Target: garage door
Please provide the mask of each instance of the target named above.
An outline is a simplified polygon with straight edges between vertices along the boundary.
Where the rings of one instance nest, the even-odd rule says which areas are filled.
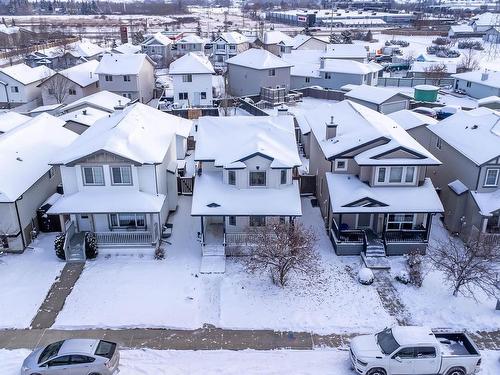
[[[403,101],[398,101],[380,104],[380,112],[384,114],[389,114],[400,110],[407,109],[408,107],[409,102],[406,100],[401,100]]]

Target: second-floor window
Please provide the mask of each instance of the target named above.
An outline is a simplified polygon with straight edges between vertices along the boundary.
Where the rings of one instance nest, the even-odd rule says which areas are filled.
[[[270,77],[271,76],[275,76],[276,74],[276,70],[274,69],[269,69],[268,73]]]
[[[347,159],[336,159],[335,162],[335,170],[340,171],[347,171]]]
[[[486,169],[486,173],[484,185],[486,187],[496,187],[498,184],[499,177],[500,173],[500,169],[492,168]]]
[[[19,90],[18,86],[11,86],[11,92],[14,93],[18,93],[19,91]]]
[[[112,167],[110,168],[111,172],[111,176],[112,184],[115,185],[132,185],[132,178],[131,167],[129,166],[119,166],[117,167]]]
[[[105,75],[105,81],[109,82],[113,81],[113,76],[111,75]]]
[[[192,74],[183,74],[182,77],[182,82],[192,82]]]
[[[287,182],[287,171],[286,169],[282,169],[281,171],[280,178],[280,183],[282,184],[286,184]]]
[[[68,91],[69,95],[73,96],[76,95],[76,90],[72,88],[71,87]]]
[[[250,172],[249,177],[249,185],[252,186],[266,186],[266,172],[258,171],[256,172]]]
[[[412,184],[415,182],[416,174],[416,167],[412,166],[393,166],[389,167],[378,167],[376,171],[376,184]]]
[[[100,186],[104,185],[104,178],[103,167],[101,166],[94,166],[90,167],[84,167],[82,168],[83,176],[83,181],[84,185],[89,185]]]
[[[130,75],[125,75],[123,76],[124,82],[130,82],[131,80]]]

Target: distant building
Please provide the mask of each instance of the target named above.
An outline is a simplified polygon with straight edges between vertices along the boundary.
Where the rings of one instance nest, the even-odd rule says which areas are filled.
[[[500,72],[480,71],[474,71],[470,72],[462,73],[451,75],[455,79],[453,88],[462,90],[472,97],[479,99],[491,96],[500,96]]]
[[[228,59],[235,56],[240,53],[248,50],[250,45],[247,38],[243,35],[237,32],[223,32],[213,41],[212,54],[212,60],[215,66],[225,66]]]
[[[159,68],[167,67],[172,60],[172,45],[173,41],[167,36],[160,32],[155,34],[148,37],[142,44],[142,52],[147,55],[156,63]]]

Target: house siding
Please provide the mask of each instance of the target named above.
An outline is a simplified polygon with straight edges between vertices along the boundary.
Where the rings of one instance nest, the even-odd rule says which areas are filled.
[[[256,95],[260,94],[261,87],[285,87],[286,89],[290,89],[290,68],[275,68],[276,76],[269,76],[269,69],[259,70],[232,64],[228,64],[229,89],[231,94],[235,96]]]

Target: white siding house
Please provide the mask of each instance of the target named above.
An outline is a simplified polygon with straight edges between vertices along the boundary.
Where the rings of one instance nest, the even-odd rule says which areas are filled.
[[[454,88],[462,90],[468,95],[478,99],[485,98],[491,96],[500,96],[500,72],[478,71],[474,71],[470,72],[462,73],[451,75],[455,79]]]
[[[237,32],[223,32],[214,40],[212,50],[212,60],[215,66],[225,66],[228,59],[235,56],[240,53],[246,51],[249,47],[249,43],[247,38],[243,35]]]
[[[169,37],[165,35],[160,32],[156,33],[157,34],[152,35],[145,40],[142,44],[142,53],[146,54],[156,63],[158,67],[162,68],[168,66],[172,59],[172,41]]]
[[[9,103],[12,105],[17,105],[27,103],[35,100],[41,98],[41,88],[38,86],[42,80],[46,79],[54,74],[55,72],[49,68],[42,66],[32,68],[25,64],[18,64],[12,66],[0,69],[0,103]]]

